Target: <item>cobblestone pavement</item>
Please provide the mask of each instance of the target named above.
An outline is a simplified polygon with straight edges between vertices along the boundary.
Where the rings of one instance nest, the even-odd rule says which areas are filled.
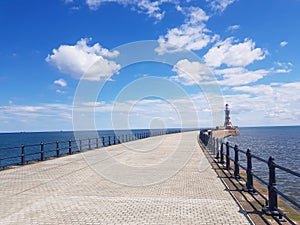
[[[230,194],[210,166],[197,142],[198,131],[153,137],[64,157],[6,170],[0,172],[0,224],[121,224],[205,224],[209,225],[236,224],[241,225],[250,223]],[[118,164],[130,166],[132,170],[113,171],[117,166],[107,163],[113,157]],[[175,157],[188,157],[186,161]],[[179,144],[179,140],[184,140],[183,146]],[[132,185],[126,184],[127,178]],[[164,167],[156,166],[165,163]],[[150,170],[143,170],[149,167],[153,168]],[[175,146],[181,146],[177,150]]]

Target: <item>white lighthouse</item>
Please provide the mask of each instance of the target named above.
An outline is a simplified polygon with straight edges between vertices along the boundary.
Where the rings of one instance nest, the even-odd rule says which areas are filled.
[[[226,104],[225,107],[225,120],[224,125],[225,129],[229,129],[232,128],[232,125],[230,117],[230,111],[229,104]]]
[[[216,129],[212,130],[211,132],[211,136],[214,137],[221,138],[225,138],[231,136],[235,136],[239,135],[239,130],[237,126],[233,126],[231,120],[230,115],[230,111],[229,104],[226,104],[225,107],[225,119],[224,126],[217,126]]]

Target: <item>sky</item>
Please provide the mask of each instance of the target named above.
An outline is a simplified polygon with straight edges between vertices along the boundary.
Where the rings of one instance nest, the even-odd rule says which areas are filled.
[[[250,1],[242,0],[87,0],[2,0],[0,4],[0,119],[0,132],[41,131],[48,131],[82,129],[117,129],[183,127],[210,127],[224,124],[224,104],[229,103],[231,110],[232,125],[243,126],[273,126],[300,125],[300,29],[300,0],[254,0]]]

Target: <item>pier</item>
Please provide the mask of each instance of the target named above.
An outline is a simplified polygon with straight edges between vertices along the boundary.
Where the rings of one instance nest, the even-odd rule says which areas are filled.
[[[203,146],[198,143],[199,131],[187,132],[156,136],[79,153],[4,170],[0,172],[0,218],[1,224],[208,224],[235,224],[242,225],[251,223],[245,212],[235,200],[212,168],[203,151]]]

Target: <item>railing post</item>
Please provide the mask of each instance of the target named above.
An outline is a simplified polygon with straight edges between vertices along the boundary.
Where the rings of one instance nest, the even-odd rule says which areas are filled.
[[[110,147],[111,143],[111,138],[112,137],[108,136],[108,144]]]
[[[268,163],[269,171],[269,175],[268,194],[268,206],[266,206],[264,210],[266,214],[271,215],[279,215],[278,208],[278,201],[276,189],[276,179],[275,166],[274,159],[273,157],[269,157]]]
[[[59,143],[60,142],[56,141],[56,155],[58,158],[60,154]]]
[[[69,153],[71,156],[72,153],[71,140],[69,140]]]
[[[91,149],[91,139],[89,137],[88,141],[88,145],[90,151]]]
[[[21,164],[24,165],[25,163],[25,146],[23,143],[21,146]]]
[[[210,135],[205,135],[206,140],[205,141],[207,146],[209,143],[210,139]]]
[[[223,164],[224,164],[224,148],[223,147],[224,143],[222,141],[221,143],[220,156],[220,163]]]
[[[250,149],[247,149],[246,155],[247,157],[247,167],[246,172],[247,176],[246,187],[245,186],[244,191],[255,193],[255,190],[253,186],[253,179],[252,162],[252,157]]]
[[[97,137],[96,139],[96,147],[98,150],[99,146],[99,141]]]
[[[79,146],[80,144],[79,149],[80,153],[82,150],[82,140],[79,140]]]
[[[102,137],[102,146],[105,147],[105,137]]]
[[[114,146],[116,143],[116,136],[114,134]]]
[[[234,150],[235,154],[234,165],[234,176],[237,180],[238,179],[240,178],[239,169],[239,152],[238,147],[239,146],[235,145]]]
[[[218,159],[220,158],[219,145],[219,138],[216,138],[216,146],[215,147],[217,152],[215,158]]]
[[[226,170],[230,170],[230,153],[229,146],[229,142],[226,142]]]
[[[41,149],[40,148],[41,151],[41,161],[44,161],[44,144],[42,141],[40,145]]]
[[[213,153],[215,156],[215,138],[212,138],[212,143],[211,148],[212,146]]]

